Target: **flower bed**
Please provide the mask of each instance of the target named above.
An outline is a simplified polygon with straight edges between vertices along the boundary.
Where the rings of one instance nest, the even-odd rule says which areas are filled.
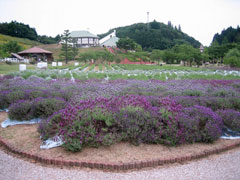
[[[9,116],[11,119],[24,120],[34,117],[39,117],[44,118],[41,123],[38,130],[44,140],[57,135],[63,137],[65,149],[72,151],[81,151],[85,146],[97,147],[103,145],[110,145],[120,141],[128,141],[134,144],[147,143],[173,145],[177,145],[185,143],[204,142],[213,142],[221,136],[223,125],[231,128],[239,124],[240,98],[240,80],[177,80],[167,81],[151,80],[147,81],[139,80],[119,80],[109,81],[99,80],[77,81],[74,83],[69,80],[60,79],[56,80],[46,80],[36,77],[31,77],[26,80],[24,79],[15,77],[14,79],[2,79],[0,82],[0,89],[1,109],[9,108]]]

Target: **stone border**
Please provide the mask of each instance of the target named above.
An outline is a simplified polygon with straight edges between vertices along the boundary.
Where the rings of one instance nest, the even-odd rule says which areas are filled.
[[[50,159],[46,158],[33,154],[22,151],[8,143],[4,139],[0,137],[0,145],[1,145],[11,152],[20,156],[27,159],[34,160],[43,164],[49,165],[53,165],[71,167],[83,167],[87,168],[104,170],[113,171],[123,171],[130,170],[147,168],[176,163],[181,163],[206,157],[210,155],[211,155],[223,152],[234,148],[240,146],[240,141],[233,143],[229,145],[225,145],[224,147],[215,148],[211,150],[206,150],[200,153],[198,153],[193,155],[181,156],[183,157],[164,159],[164,158],[145,161],[136,162],[130,163],[104,163],[85,161],[73,161],[54,159]]]

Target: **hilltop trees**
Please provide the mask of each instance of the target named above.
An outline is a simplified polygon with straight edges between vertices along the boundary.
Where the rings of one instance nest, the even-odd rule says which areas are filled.
[[[0,23],[0,33],[3,34],[11,36],[23,38],[27,38],[31,40],[37,40],[38,38],[38,36],[36,30],[33,28],[29,27],[29,25],[24,25],[26,24],[15,22],[17,21],[13,21],[9,23]]]
[[[153,49],[158,49],[163,50],[171,48],[180,43],[189,44],[196,48],[200,48],[200,42],[199,42],[193,38],[182,32],[181,27],[177,29],[176,29],[170,24],[169,26],[165,24],[158,22],[155,19],[154,21],[149,23],[149,29],[147,23],[139,23],[128,26],[115,28],[117,37],[121,38],[125,38],[128,37],[133,40],[140,45],[144,50],[148,50],[150,51]],[[109,32],[113,32],[113,28],[107,33],[104,35],[111,33]],[[98,36],[103,37],[103,34]]]
[[[221,34],[216,33],[213,38],[211,45],[207,50],[209,57],[213,63],[216,62],[218,62],[226,64],[232,66],[232,67],[237,66],[237,61],[236,56],[231,56],[227,53],[231,52],[230,54],[235,51],[240,50],[240,30],[239,25],[236,29],[231,27],[227,28],[227,29],[222,31]]]
[[[37,41],[44,44],[50,44],[58,42],[60,40],[58,34],[55,38],[48,36],[44,35],[42,36],[37,34],[37,33],[35,29],[36,28],[32,28],[28,25],[21,23],[20,23],[16,21],[13,21],[9,23],[0,23],[0,34],[8,35],[10,36],[22,38],[26,38],[32,40]]]
[[[212,45],[222,45],[230,43],[240,43],[240,29],[239,25],[236,29],[231,27],[227,28],[227,29],[222,31],[221,34],[216,33],[213,38]]]

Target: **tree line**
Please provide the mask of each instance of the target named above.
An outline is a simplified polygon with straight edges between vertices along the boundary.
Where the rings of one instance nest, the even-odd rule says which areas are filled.
[[[14,21],[9,22],[11,23],[0,23],[0,34],[8,35],[10,36],[22,38],[26,38],[32,40],[37,41],[44,44],[52,44],[57,42],[60,41],[60,35],[58,35],[55,37],[48,36],[44,35],[42,36],[37,34],[35,28],[32,28],[28,25]]]

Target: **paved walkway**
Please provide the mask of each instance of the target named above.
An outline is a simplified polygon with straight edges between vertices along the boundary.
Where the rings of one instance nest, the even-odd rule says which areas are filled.
[[[186,164],[181,165],[179,164],[168,166],[159,167],[154,169],[120,173],[104,172],[96,170],[71,169],[63,168],[63,169],[51,167],[46,167],[36,164],[25,161],[11,156],[5,153],[0,149],[0,180],[81,180],[106,180],[110,179],[115,180],[163,180],[208,180],[240,180],[240,148],[237,149],[226,152],[219,155],[214,155],[205,159],[190,162]]]

